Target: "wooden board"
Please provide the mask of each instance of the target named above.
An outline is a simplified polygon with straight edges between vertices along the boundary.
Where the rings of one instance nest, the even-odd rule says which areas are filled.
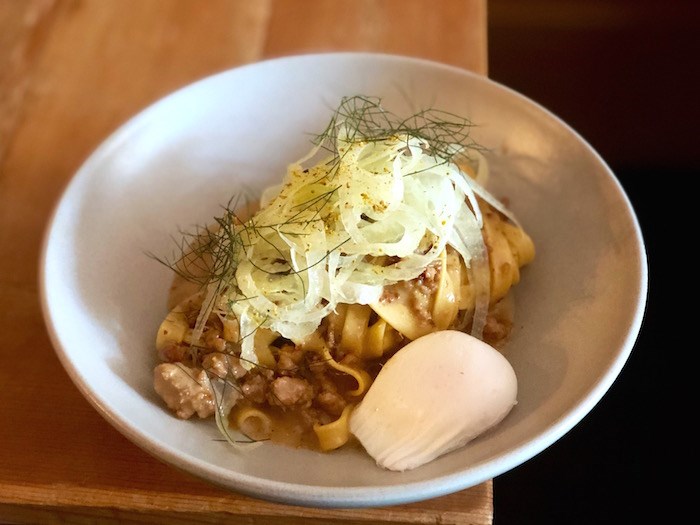
[[[1,330],[0,361],[0,521],[26,523],[221,523],[231,521],[250,524],[295,523],[492,523],[492,485],[490,481],[459,493],[420,503],[383,508],[350,510],[312,509],[275,504],[228,492],[167,466],[136,447],[102,419],[74,387],[58,361],[45,330],[38,297],[38,262],[44,229],[63,188],[87,155],[123,121],[161,96],[202,77],[234,66],[276,56],[331,50],[371,50],[423,57],[486,73],[486,1],[363,0],[345,1],[245,0],[0,0],[0,266]]]

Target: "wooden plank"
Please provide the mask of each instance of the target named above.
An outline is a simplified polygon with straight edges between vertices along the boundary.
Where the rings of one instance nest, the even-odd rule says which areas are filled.
[[[42,43],[54,4],[54,0],[29,0],[25,3],[9,0],[0,0],[0,72],[0,121],[0,160],[18,120],[30,78],[29,70]]]
[[[52,209],[66,183],[88,154],[118,125],[154,100],[192,81],[227,68],[273,56],[303,52],[337,50],[372,50],[421,56],[485,72],[485,1],[445,1],[444,9],[431,9],[424,1],[355,2],[356,14],[348,13],[347,2],[321,1],[171,0],[0,0],[0,213],[0,296],[7,307],[0,310],[0,325],[5,343],[0,348],[0,397],[0,520],[29,523],[222,523],[235,517],[239,523],[492,523],[492,486],[490,481],[466,491],[424,502],[381,509],[306,509],[261,501],[215,487],[166,465],[140,450],[105,422],[80,394],[63,370],[51,346],[40,311],[37,281],[41,237]],[[455,30],[451,38],[440,39],[441,27]],[[333,23],[351,16],[346,25]]]
[[[339,2],[335,0],[323,0],[311,2],[299,2],[295,0],[277,0],[271,14],[269,35],[265,47],[266,56],[276,56],[332,50],[375,51],[430,59],[486,74],[487,67],[486,2],[457,0],[384,0],[356,0],[349,2]]]

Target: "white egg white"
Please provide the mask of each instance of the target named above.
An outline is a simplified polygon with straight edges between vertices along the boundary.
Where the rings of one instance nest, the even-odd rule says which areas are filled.
[[[517,378],[508,360],[498,351],[489,345],[465,333],[449,330],[432,333],[414,340],[389,359],[366,394],[351,416],[350,429],[379,466],[390,470],[403,471],[413,469],[462,446],[498,423],[507,415],[516,403],[517,391]]]

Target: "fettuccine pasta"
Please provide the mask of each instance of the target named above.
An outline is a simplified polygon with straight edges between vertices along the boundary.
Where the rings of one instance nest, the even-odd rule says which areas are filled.
[[[155,337],[160,364],[155,369],[154,388],[175,413],[213,417],[230,443],[271,441],[329,451],[354,442],[347,426],[351,413],[371,386],[383,363],[409,342],[436,331],[454,329],[465,331],[496,346],[506,341],[512,320],[512,289],[521,279],[521,268],[534,260],[534,243],[505,206],[485,190],[488,165],[476,146],[467,142],[469,122],[441,111],[425,112],[401,120],[382,108],[379,100],[366,97],[345,98],[308,157],[290,165],[283,183],[264,192],[258,211],[247,217],[233,209],[189,237],[181,256],[169,265],[178,273],[170,292],[169,311]]]

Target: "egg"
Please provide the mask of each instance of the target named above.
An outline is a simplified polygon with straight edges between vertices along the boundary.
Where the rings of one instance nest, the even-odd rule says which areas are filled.
[[[517,402],[517,378],[508,360],[496,349],[472,336],[458,331],[446,330],[425,335],[408,344],[388,360],[363,399],[353,412],[350,419],[350,430],[380,467],[395,471],[414,469],[464,445],[503,420]]]

